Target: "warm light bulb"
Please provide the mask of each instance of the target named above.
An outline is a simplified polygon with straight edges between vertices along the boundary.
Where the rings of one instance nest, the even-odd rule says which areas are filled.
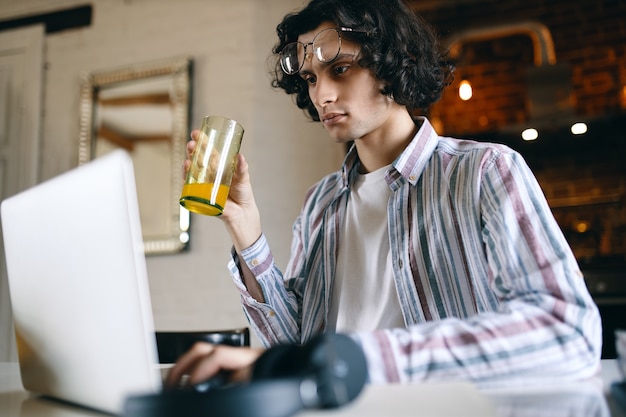
[[[582,221],[581,221],[577,223],[575,227],[577,232],[582,233],[584,233],[588,231],[590,226],[588,222]]]
[[[471,84],[466,80],[462,80],[459,86],[459,96],[462,100],[466,101],[472,98],[473,93]]]
[[[529,129],[525,129],[522,133],[522,139],[526,141],[532,141],[537,139],[538,137],[538,132],[536,129],[532,128],[527,128]]]

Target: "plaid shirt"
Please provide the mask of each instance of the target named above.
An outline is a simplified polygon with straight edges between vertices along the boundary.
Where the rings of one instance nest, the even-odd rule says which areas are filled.
[[[591,376],[598,369],[602,342],[599,312],[589,294],[575,258],[554,218],[534,176],[520,155],[506,146],[438,136],[428,121],[422,117],[422,126],[410,144],[392,165],[386,176],[392,195],[388,203],[389,236],[394,278],[406,327],[352,334],[366,352],[371,382],[397,382],[450,379],[460,379],[489,384],[503,379],[523,380],[576,379]],[[351,184],[357,173],[358,157],[354,148],[348,154],[341,170],[327,176],[308,191],[302,210],[294,224],[291,257],[284,274],[276,267],[265,234],[241,255],[262,287],[266,303],[258,303],[250,296],[242,282],[238,257],[234,253],[228,267],[241,294],[245,313],[259,338],[266,346],[284,342],[301,343],[326,329],[340,236]]]

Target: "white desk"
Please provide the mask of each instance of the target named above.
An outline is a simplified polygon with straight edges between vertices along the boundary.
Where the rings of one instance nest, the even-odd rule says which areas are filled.
[[[375,386],[366,387],[363,393],[354,403],[337,410],[300,412],[297,417],[333,416],[338,417],[377,417],[451,416],[509,417],[524,416],[541,417],[575,416],[586,417],[626,417],[626,411],[616,404],[609,392],[610,383],[621,380],[615,360],[605,360],[599,378],[565,386],[503,390],[478,391],[471,384],[451,383]],[[106,415],[33,396],[23,390],[17,363],[0,363],[0,417],[102,417]]]

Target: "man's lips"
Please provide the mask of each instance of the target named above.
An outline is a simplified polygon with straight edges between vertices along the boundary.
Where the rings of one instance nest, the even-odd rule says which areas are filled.
[[[331,113],[327,113],[322,116],[322,122],[325,124],[331,124],[337,122],[343,117],[346,115],[343,113],[337,113],[333,112]]]

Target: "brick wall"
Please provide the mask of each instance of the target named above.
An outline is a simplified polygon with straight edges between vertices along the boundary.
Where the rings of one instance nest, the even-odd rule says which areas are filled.
[[[526,21],[537,21],[547,26],[553,38],[557,62],[570,65],[574,112],[579,115],[591,117],[619,113],[626,110],[626,2],[622,0],[599,1],[595,0],[581,0],[574,2],[567,0],[533,0],[479,1],[419,11],[419,1],[415,0],[414,7],[429,21],[434,24],[442,37],[446,38],[458,32],[474,28]],[[437,106],[432,109],[433,116],[439,117],[447,132],[458,133],[491,130],[528,120],[526,81],[526,69],[533,67],[533,47],[529,37],[520,34],[506,37],[464,44],[454,83]],[[474,87],[474,97],[468,102],[461,101],[457,96],[458,83],[465,78],[470,79]]]
[[[571,115],[589,121],[589,132],[584,136],[574,137],[568,132],[569,125],[555,126],[541,132],[537,141],[529,143],[519,137],[520,129],[532,120],[529,73],[535,68],[533,44],[529,36],[521,34],[464,43],[457,59],[457,69],[454,82],[428,114],[441,133],[506,143],[522,153],[535,173],[558,220],[578,258],[582,260],[616,257],[626,261],[626,120],[626,0],[532,0],[476,1],[420,10],[419,0],[410,2],[439,32],[444,40],[468,29],[534,20],[547,26],[553,39],[557,65],[566,66],[569,76],[562,79],[571,91],[569,103]],[[458,97],[458,85],[462,79],[469,79],[475,95],[466,103]]]

